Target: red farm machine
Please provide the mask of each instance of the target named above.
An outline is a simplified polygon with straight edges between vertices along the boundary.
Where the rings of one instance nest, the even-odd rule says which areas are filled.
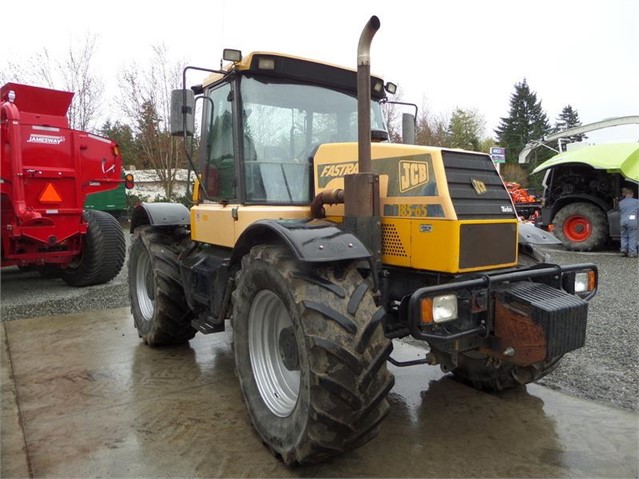
[[[122,160],[117,144],[109,139],[70,128],[67,115],[74,93],[7,82],[0,90],[1,127],[0,132],[1,187],[2,267],[16,265],[23,269],[36,269],[45,277],[60,277],[68,284],[74,286],[88,286],[108,282],[118,274],[124,262],[126,249],[122,228],[114,217],[102,211],[84,210],[84,203],[88,194],[115,189],[123,180],[121,176]],[[132,176],[124,180],[132,187]]]
[[[506,182],[505,185],[513,201],[518,215],[523,222],[533,222],[539,216],[541,205],[539,198],[532,194],[518,183],[514,182]]]

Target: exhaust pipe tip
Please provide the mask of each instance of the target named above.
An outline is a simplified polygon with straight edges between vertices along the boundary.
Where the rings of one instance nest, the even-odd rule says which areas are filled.
[[[370,48],[373,37],[382,24],[377,16],[373,15],[366,24],[360,36],[358,47],[358,66],[366,66],[370,65]]]
[[[374,30],[376,31],[378,30],[380,26],[380,22],[379,18],[375,15],[374,15],[370,17],[369,23]]]
[[[370,49],[373,37],[380,27],[380,19],[376,16],[372,16],[367,23],[361,33],[358,45],[357,60],[357,88],[358,110],[358,161],[359,173],[370,173],[372,170],[371,159],[371,130],[370,107],[371,96],[370,63]]]

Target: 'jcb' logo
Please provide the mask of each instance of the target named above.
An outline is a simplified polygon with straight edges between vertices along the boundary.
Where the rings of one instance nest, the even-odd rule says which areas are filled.
[[[478,195],[482,195],[486,193],[487,192],[487,188],[484,182],[476,179],[471,178],[470,180],[472,185],[474,189]]]
[[[404,192],[421,185],[426,184],[429,180],[428,164],[424,162],[404,161],[399,161],[400,188],[400,192]]]

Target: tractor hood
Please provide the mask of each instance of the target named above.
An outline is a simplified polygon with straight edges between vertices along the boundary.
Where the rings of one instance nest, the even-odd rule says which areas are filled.
[[[533,174],[546,170],[553,167],[570,163],[578,163],[591,166],[592,168],[604,170],[610,173],[618,173],[630,180],[635,182],[639,182],[639,143],[612,143],[608,144],[593,145],[559,154],[546,161],[534,169],[531,174]]]

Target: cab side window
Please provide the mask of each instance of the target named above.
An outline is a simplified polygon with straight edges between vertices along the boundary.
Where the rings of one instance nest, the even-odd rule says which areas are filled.
[[[231,88],[229,84],[225,84],[207,93],[212,102],[207,102],[208,129],[206,148],[206,155],[204,167],[202,171],[202,181],[210,199],[229,200],[236,198],[235,152],[234,153],[232,103],[229,99]]]

